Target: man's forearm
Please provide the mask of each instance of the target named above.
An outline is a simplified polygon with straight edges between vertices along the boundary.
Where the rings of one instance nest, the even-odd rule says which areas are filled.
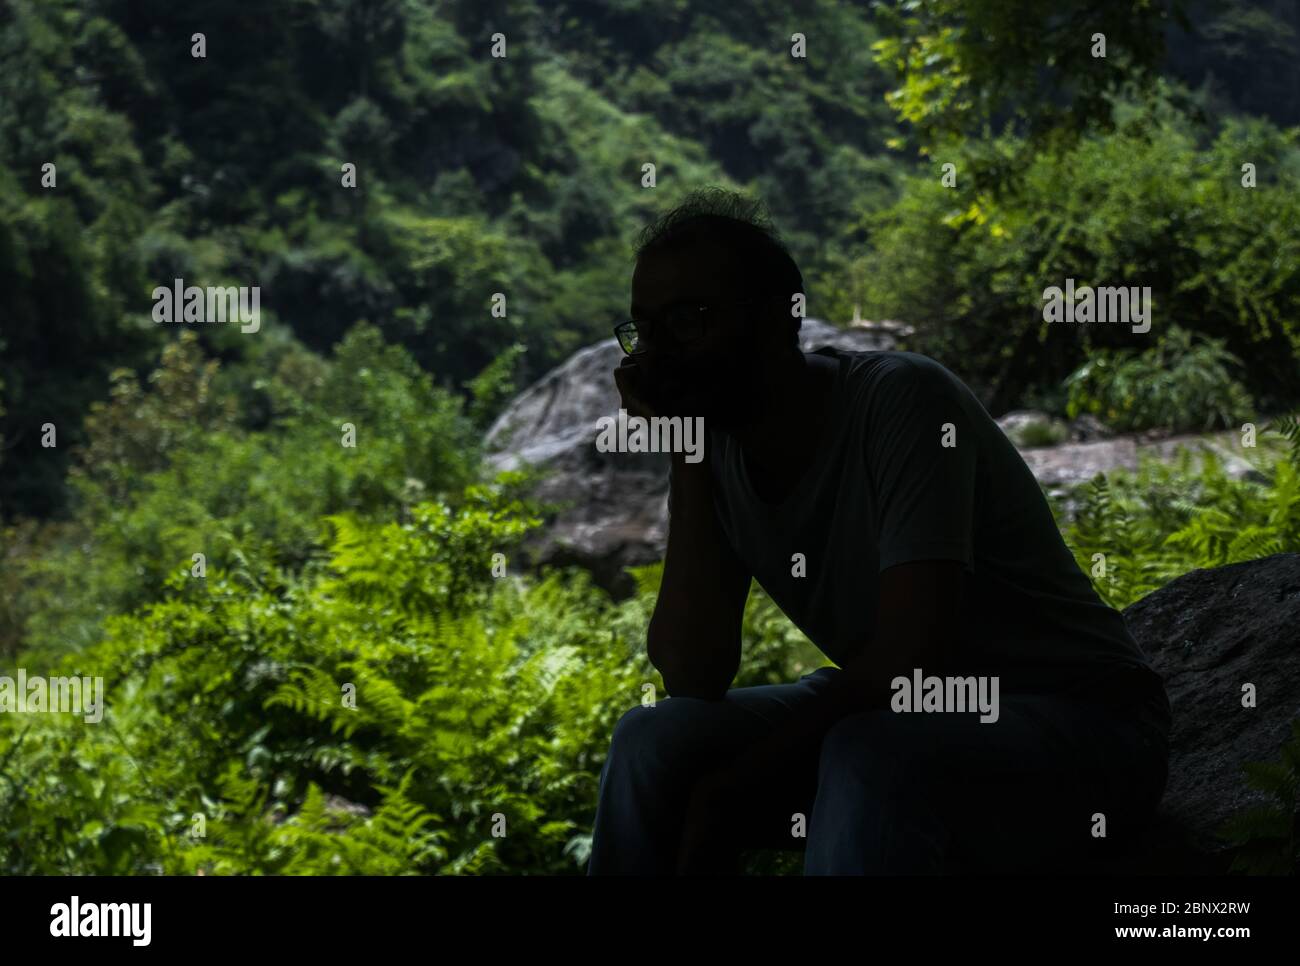
[[[807,756],[818,754],[825,734],[837,722],[852,713],[889,706],[892,690],[891,683],[896,676],[907,673],[913,666],[925,666],[923,653],[918,651],[912,659],[887,665],[872,653],[863,654],[843,666],[822,691],[801,705],[766,738],[751,746],[724,769],[739,781],[761,780],[774,774],[782,773]],[[924,654],[933,654],[927,648]]]
[[[797,758],[817,751],[824,736],[831,726],[849,714],[887,705],[889,694],[888,681],[878,681],[868,672],[864,655],[842,668],[818,694],[802,704],[765,739],[750,747],[730,767],[735,772],[764,772],[783,768]]]
[[[729,599],[735,589],[727,587],[721,575],[729,570],[723,564],[724,549],[717,536],[707,464],[683,464],[679,454],[674,454],[672,485],[673,500],[663,581],[647,633],[649,658],[660,671],[671,694],[689,694],[702,697],[721,697],[733,678],[740,659],[739,617],[717,602]]]
[[[801,705],[768,738],[741,755],[727,771],[733,779],[760,778],[762,772],[791,765],[798,756],[819,754],[821,740],[832,725],[850,713],[889,706],[893,681],[898,675],[910,676],[914,668],[954,668],[955,642],[962,633],[957,621],[964,601],[964,574],[960,560],[912,561],[892,567],[882,573],[879,591],[879,606],[874,633],[857,658],[847,662],[820,693]]]

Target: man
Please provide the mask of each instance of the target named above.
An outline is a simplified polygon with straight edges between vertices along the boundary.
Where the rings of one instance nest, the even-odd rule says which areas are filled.
[[[1140,828],[1164,792],[1170,711],[1163,686],[1117,612],[1102,603],[1061,538],[1043,494],[1021,457],[964,384],[936,361],[910,352],[799,351],[797,337],[802,277],[786,250],[746,200],[717,190],[697,194],[646,230],[632,280],[632,320],[617,329],[627,355],[614,376],[631,416],[703,416],[708,450],[700,463],[672,455],[669,534],[662,584],[648,632],[647,651],[670,697],[626,712],[616,726],[602,776],[589,870],[592,875],[734,872],[742,848],[805,844],[805,874],[1042,870]],[[741,618],[752,577],[835,664],[783,685],[730,689],[740,662]],[[902,685],[936,677],[958,686],[901,700]],[[984,713],[942,703],[978,687]]]

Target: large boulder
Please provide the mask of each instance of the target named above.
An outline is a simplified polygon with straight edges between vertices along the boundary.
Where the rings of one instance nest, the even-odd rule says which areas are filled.
[[[1168,785],[1154,826],[1142,845],[1121,855],[1107,871],[1170,874],[1227,872],[1229,854],[1216,832],[1233,812],[1263,800],[1261,795],[1244,784],[1242,765],[1250,761],[1279,761],[1281,744],[1290,736],[1290,722],[1300,715],[1300,554],[1288,553],[1219,568],[1190,571],[1124,610],[1127,625],[1165,681],[1173,712]],[[1243,707],[1243,685],[1255,685],[1256,707]]]
[[[526,464],[546,471],[533,496],[557,507],[547,525],[532,538],[525,549],[534,564],[579,565],[589,570],[597,583],[621,597],[634,589],[623,568],[661,560],[666,546],[668,457],[663,454],[600,453],[595,447],[599,418],[617,413],[620,401],[612,374],[624,355],[613,337],[579,351],[517,397],[491,427],[486,439],[489,464],[498,469],[514,469]],[[860,326],[842,330],[817,319],[805,319],[799,337],[805,352],[827,345],[853,350],[876,350],[896,347],[891,329]]]

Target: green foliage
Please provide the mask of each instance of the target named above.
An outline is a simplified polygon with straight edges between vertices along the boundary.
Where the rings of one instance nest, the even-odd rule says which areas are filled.
[[[460,488],[476,473],[478,444],[457,400],[436,387],[400,347],[387,346],[372,326],[352,330],[326,361],[289,345],[274,359],[260,360],[273,375],[251,377],[238,366],[225,374],[214,361],[204,361],[192,336],[169,345],[144,389],[127,371],[115,375],[111,400],[93,407],[87,419],[88,440],[75,465],[71,481],[78,511],[75,521],[49,526],[36,540],[42,551],[17,561],[13,578],[22,595],[13,605],[31,655],[55,655],[97,641],[105,616],[129,611],[158,597],[169,576],[203,552],[209,563],[224,564],[236,553],[256,553],[296,571],[317,556],[323,517],[342,512],[387,517],[431,494]],[[341,446],[344,423],[356,427],[356,447]],[[255,418],[264,424],[255,431],[241,425]]]
[[[901,3],[872,3],[888,34],[873,46],[876,60],[891,71],[901,85],[887,96],[900,118],[916,128],[922,148],[931,152],[996,121],[1015,124],[1038,140],[1060,130],[1073,133],[1090,126],[1103,128],[1110,120],[1112,95],[1152,81],[1163,63],[1165,28],[1182,17],[1181,4],[1139,3],[1110,0],[1085,5],[1063,4],[1054,0],[914,0]],[[1093,57],[1094,35],[1104,34],[1107,44],[1105,60]]]
[[[1206,339],[1216,339],[1243,364],[1242,383],[1266,410],[1293,406],[1300,381],[1300,238],[1287,227],[1300,222],[1300,158],[1293,131],[1280,131],[1263,122],[1225,122],[1207,145],[1202,133],[1164,105],[1129,111],[1114,135],[1081,139],[1071,150],[1036,153],[1012,189],[995,196],[967,176],[973,150],[1013,154],[1020,146],[1014,139],[983,142],[937,157],[930,169],[906,181],[903,195],[893,207],[863,221],[870,250],[854,262],[849,275],[850,290],[867,317],[901,319],[918,330],[907,347],[943,360],[960,360],[960,372],[992,412],[1016,408],[1028,391],[1047,391],[1101,350],[1145,349],[1174,322]],[[1151,287],[1152,329],[1144,335],[1125,325],[1048,323],[1043,316],[1045,289],[1065,286],[1068,277],[1078,286]],[[1241,158],[1257,158],[1258,187],[1242,188]],[[942,186],[938,164],[950,161],[956,165],[956,188]]]
[[[260,285],[267,323],[250,339],[206,329],[202,341],[228,364],[257,355],[276,328],[324,354],[360,321],[374,324],[444,385],[462,389],[513,344],[526,346],[517,377],[532,380],[607,330],[626,309],[631,236],[660,208],[703,182],[745,186],[767,198],[830,315],[848,310],[837,289],[852,221],[891,199],[899,162],[884,155],[884,136],[891,125],[883,75],[861,55],[878,35],[867,12],[820,0],[800,10],[801,28],[819,40],[806,60],[773,55],[770,25],[787,15],[773,0],[708,5],[604,4],[510,0],[500,8],[526,44],[511,44],[508,58],[487,57],[492,32],[473,5],[387,0],[325,2],[212,0],[203,7],[209,41],[239,35],[216,73],[175,39],[193,31],[184,9],[166,1],[15,0],[0,20],[0,315],[6,322],[0,433],[17,452],[0,484],[5,513],[47,516],[66,510],[66,447],[41,449],[28,429],[52,418],[67,444],[83,442],[80,423],[90,402],[106,396],[115,369],[145,370],[169,329],[147,322],[152,287],[179,277],[194,285]],[[658,169],[658,190],[643,189],[641,164],[653,157]],[[40,187],[40,165],[58,164],[58,190]],[[356,164],[356,188],[342,187],[342,165]],[[505,316],[492,312],[494,293],[509,295]]]
[[[1300,552],[1300,463],[1263,454],[1251,460],[1264,480],[1231,478],[1214,450],[1183,449],[1172,464],[1145,458],[1137,474],[1120,471],[1098,477],[1082,488],[1074,519],[1065,524],[1063,534],[1084,573],[1094,573],[1094,586],[1103,600],[1117,608],[1123,608],[1191,569],[1221,566],[1282,552]],[[1104,556],[1105,575],[1097,576],[1098,553]]]
[[[285,568],[265,549],[240,546],[197,580],[176,559],[153,601],[108,621],[104,639],[54,664],[54,671],[104,676],[109,700],[101,725],[61,715],[0,716],[0,868],[13,873],[352,874],[579,872],[586,858],[598,776],[613,724],[659,678],[645,659],[643,641],[661,570],[660,564],[635,571],[638,595],[615,606],[579,575],[518,576],[510,562],[536,515],[513,494],[518,480],[506,475],[492,486],[471,485],[451,500],[418,501],[384,515],[358,510],[332,513],[318,534],[320,559],[304,568]],[[1108,576],[1097,589],[1118,607],[1183,571],[1300,544],[1300,475],[1288,461],[1259,460],[1268,482],[1232,481],[1209,455],[1196,473],[1189,454],[1173,467],[1147,466],[1136,478],[1094,483],[1068,538],[1085,567],[1094,548],[1108,554]],[[824,663],[763,594],[755,593],[745,611],[740,686],[787,680]],[[796,857],[759,855],[747,859],[754,871],[794,871]],[[494,577],[494,554],[503,555],[507,575]]]
[[[0,422],[7,440],[6,471],[0,478],[0,502],[7,516],[19,510],[46,516],[64,509],[63,479],[69,447],[78,441],[78,424],[89,402],[101,395],[111,368],[137,364],[149,350],[153,333],[124,322],[145,282],[144,265],[133,242],[144,232],[148,213],[155,201],[153,179],[127,119],[104,104],[94,84],[84,82],[93,72],[105,87],[140,82],[140,64],[120,30],[103,18],[88,15],[66,0],[41,3],[19,0],[0,11],[0,222],[0,316],[5,334],[0,350],[0,378],[5,396]],[[38,427],[49,421],[58,427],[59,447],[40,447]],[[41,187],[46,164],[54,165],[55,187]]]
[[[104,676],[109,706],[102,724],[66,715],[0,715],[0,872],[22,874],[453,874],[578,872],[587,858],[597,779],[614,721],[660,681],[643,652],[661,566],[637,569],[637,595],[615,605],[578,573],[520,574],[519,543],[537,522],[518,475],[480,480],[479,437],[511,391],[597,337],[626,309],[630,235],[651,215],[700,183],[743,185],[766,200],[803,268],[817,316],[846,317],[853,304],[918,325],[916,349],[969,366],[962,374],[1007,409],[1094,358],[1077,401],[1177,426],[1237,413],[1250,404],[1224,373],[1231,352],[1260,403],[1291,398],[1300,343],[1295,132],[1234,120],[1208,135],[1169,109],[1184,93],[1171,87],[1140,107],[1114,96],[1159,61],[1163,7],[1010,0],[902,4],[867,12],[832,0],[799,5],[810,57],[792,58],[771,29],[790,15],[781,0],[715,4],[509,0],[500,9],[522,37],[505,60],[484,57],[490,30],[473,2],[214,0],[203,7],[209,38],[239,36],[217,72],[188,53],[189,13],[165,0],[16,0],[0,10],[0,427],[5,475],[0,480],[0,654],[36,672]],[[1120,607],[1186,570],[1298,547],[1300,422],[1276,423],[1297,456],[1236,483],[1211,456],[1094,483],[1066,535],[1086,566],[1102,551],[1110,564],[1098,592]],[[1151,284],[1160,319],[1179,319],[1205,343],[1178,334],[1146,357],[1123,331],[1041,325],[1041,290],[1071,275],[1082,284]],[[265,323],[255,338],[205,325],[180,335],[148,320],[151,287],[181,276],[190,284],[262,284]],[[744,614],[740,686],[788,681],[825,661],[756,586]],[[891,105],[916,130],[913,145],[929,163],[958,163],[956,190],[915,169],[902,191]],[[1274,16],[1219,16],[1208,33],[1229,65],[1241,59],[1239,38],[1269,36]],[[1109,33],[1107,70],[1087,55],[1092,30]],[[44,450],[32,428],[55,422],[60,446]],[[1259,188],[1240,188],[1241,159],[1258,164]],[[647,158],[662,179],[653,193],[639,183]],[[798,862],[785,854],[750,866],[788,871]],[[57,163],[57,190],[39,185],[44,162]],[[342,163],[357,164],[357,189],[341,188]],[[339,445],[344,423],[356,428],[356,448]],[[1285,36],[1269,51],[1289,71]],[[1159,351],[1178,378],[1151,370]]]
[[[522,344],[516,343],[503,350],[483,371],[467,384],[472,400],[468,415],[476,426],[487,428],[495,417],[505,406],[517,391],[514,375],[520,359],[527,350]]]
[[[1223,340],[1197,338],[1191,333],[1176,326],[1169,328],[1152,349],[1141,352],[1130,350],[1101,350],[1067,378],[1067,414],[1072,418],[1088,412],[1118,431],[1135,431],[1155,428],[1196,431],[1235,426],[1255,410],[1253,401],[1231,372],[1240,367],[1240,361],[1224,349]]]
[[[0,753],[11,781],[0,792],[0,820],[9,831],[0,849],[0,867],[9,872],[229,872],[254,873],[574,871],[575,859],[564,848],[588,829],[601,756],[616,717],[640,698],[640,682],[656,680],[632,634],[644,635],[644,607],[622,616],[581,578],[554,577],[535,583],[492,576],[492,554],[509,552],[533,522],[505,486],[470,488],[454,506],[437,502],[415,505],[409,523],[369,523],[337,516],[324,565],[294,578],[257,556],[244,555],[198,580],[180,571],[168,581],[165,598],[129,616],[112,619],[105,641],[67,659],[66,668],[105,678],[109,709],[101,726],[59,715],[0,720]],[[492,835],[495,814],[505,816],[507,836]],[[205,816],[207,836],[193,836],[194,815]]]
[[[220,783],[221,798],[211,803],[217,816],[183,858],[184,869],[215,875],[248,873],[251,869],[264,874],[287,875],[401,875],[446,860],[446,853],[439,843],[446,837],[428,827],[439,820],[406,796],[405,782],[397,788],[378,787],[381,798],[373,812],[326,795],[316,783],[310,783],[296,813],[288,814],[282,802],[268,807],[266,787],[252,779],[241,778],[237,768],[231,768]]]
[[[644,638],[662,565],[637,570],[639,595],[612,605],[579,574],[530,579],[512,575],[513,549],[538,520],[513,494],[518,479],[507,473],[491,486],[471,485],[453,502],[421,502],[387,522],[351,513],[331,515],[321,563],[294,574],[260,551],[238,550],[198,580],[180,566],[171,567],[160,599],[108,622],[104,639],[51,665],[51,672],[105,677],[108,708],[101,725],[64,715],[0,716],[0,756],[8,782],[0,788],[0,868],[9,873],[398,874],[580,871],[586,858],[600,766],[616,719],[641,699],[643,683],[664,687],[644,656]],[[809,669],[790,626],[760,592],[747,610],[741,686],[783,680]]]
[[[1049,421],[1037,421],[1025,425],[1018,433],[1018,442],[1027,448],[1057,445],[1068,437],[1068,430],[1064,427]]]
[[[1275,420],[1271,428],[1286,439],[1290,447],[1290,458],[1293,464],[1300,465],[1300,416],[1290,415],[1284,415]]]

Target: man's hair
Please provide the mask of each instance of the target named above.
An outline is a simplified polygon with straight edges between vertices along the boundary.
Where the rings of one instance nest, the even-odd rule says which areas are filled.
[[[641,232],[635,248],[635,259],[640,260],[644,255],[678,250],[698,242],[714,242],[735,256],[742,275],[734,281],[743,297],[755,297],[784,296],[783,312],[789,314],[793,293],[804,293],[803,276],[767,214],[762,203],[717,186],[692,191],[685,200],[661,215]],[[791,333],[797,346],[800,319],[792,316]]]

